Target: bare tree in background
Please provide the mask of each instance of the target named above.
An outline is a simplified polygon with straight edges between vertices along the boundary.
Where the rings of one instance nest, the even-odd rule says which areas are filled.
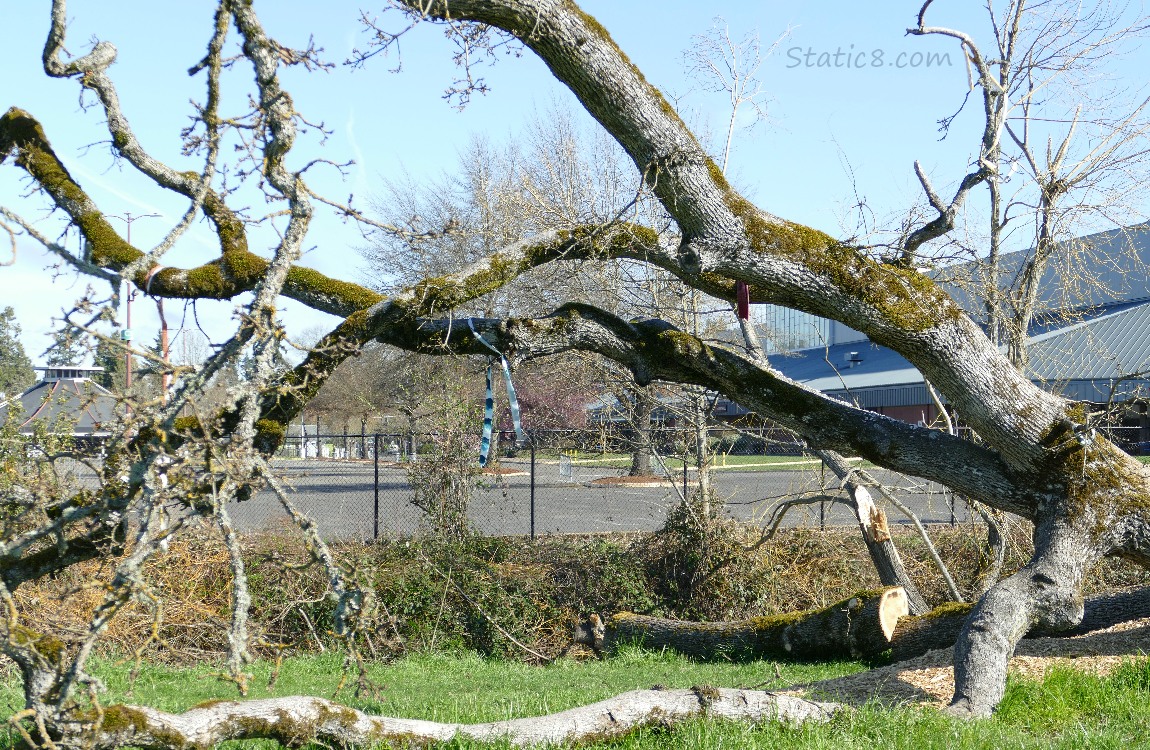
[[[1091,228],[1130,225],[1140,218],[1135,207],[1150,166],[1146,101],[1100,74],[1108,61],[1125,54],[1150,30],[1150,19],[1132,7],[1107,3],[1035,2],[1020,0],[985,7],[992,43],[980,44],[972,32],[927,23],[933,0],[926,0],[908,34],[954,39],[967,61],[971,90],[979,93],[982,105],[982,128],[971,171],[962,178],[949,201],[941,197],[918,162],[914,168],[936,218],[904,233],[900,243],[901,263],[939,265],[935,277],[952,285],[968,298],[968,309],[982,307],[988,337],[1006,347],[1010,359],[1022,372],[1031,372],[1028,343],[1034,321],[1071,323],[1096,300],[1121,290],[1106,288],[1105,269],[1123,268],[1126,273],[1145,274],[1144,264],[1132,243],[1113,237],[1093,242],[1074,238]],[[1006,518],[974,500],[971,505],[986,519],[992,558],[1001,561],[1006,537],[998,532]],[[966,198],[979,186],[986,187],[987,209],[966,211]],[[975,239],[959,240],[957,258],[948,234],[955,228]],[[958,113],[941,121],[945,135]]]
[[[590,131],[571,111],[555,105],[535,118],[513,142],[499,147],[482,138],[474,138],[461,156],[458,171],[429,186],[404,181],[390,184],[373,205],[387,223],[405,225],[418,234],[409,237],[376,231],[372,243],[363,249],[373,287],[386,291],[442,274],[486,256],[511,242],[526,240],[543,227],[570,229],[605,224],[626,217],[650,226],[667,227],[670,220],[629,169],[624,151],[601,131]],[[583,259],[514,281],[476,302],[476,315],[541,314],[562,300],[582,300],[627,317],[661,317],[689,327],[690,289],[663,270],[607,255]],[[583,366],[567,358],[553,358],[549,364],[537,362],[531,372],[546,373],[585,393],[590,404],[603,388],[615,397],[615,408],[605,409],[602,416],[625,420],[632,458],[629,475],[650,476],[656,449],[651,420],[658,407],[674,411],[689,422],[693,416],[682,406],[680,393],[636,384],[630,372],[597,355],[582,355]],[[536,414],[525,418],[527,428],[547,427]],[[525,405],[532,401],[532,392],[521,392]],[[430,227],[450,227],[443,233],[425,231]],[[584,378],[583,383],[570,382],[576,374]]]
[[[1027,366],[1026,343],[1035,317],[1052,311],[1072,311],[1084,305],[1103,282],[1092,269],[1123,262],[1135,273],[1141,268],[1133,252],[1124,260],[1104,257],[1100,248],[1072,239],[1092,227],[1132,225],[1138,219],[1134,205],[1150,172],[1150,119],[1146,113],[1147,102],[1099,73],[1107,62],[1128,52],[1150,29],[1150,18],[1127,6],[1098,3],[1011,1],[1000,7],[986,6],[988,24],[995,34],[992,49],[979,44],[971,33],[927,23],[932,2],[927,0],[909,34],[947,37],[957,41],[968,63],[972,85],[982,96],[984,124],[974,170],[965,177],[950,204],[937,196],[925,173],[915,165],[931,204],[939,213],[931,231],[913,233],[903,248],[906,261],[940,229],[953,226],[966,194],[978,184],[986,185],[989,202],[986,229],[968,228],[982,240],[973,247],[980,257],[942,273],[984,304],[989,337],[1007,346],[1011,360],[1024,371]]]

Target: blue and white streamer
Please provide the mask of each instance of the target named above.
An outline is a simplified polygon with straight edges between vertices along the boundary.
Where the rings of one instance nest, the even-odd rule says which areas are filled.
[[[512,382],[509,364],[505,356],[482,337],[474,328],[473,320],[469,317],[468,326],[475,338],[498,356],[502,367],[517,442],[521,444],[526,443],[527,437],[522,427],[519,402]],[[484,419],[479,460],[480,467],[487,466],[493,429],[494,405],[492,363],[486,369],[486,389]]]

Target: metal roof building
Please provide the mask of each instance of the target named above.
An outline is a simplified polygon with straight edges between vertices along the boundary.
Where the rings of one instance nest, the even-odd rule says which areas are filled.
[[[108,436],[108,428],[116,418],[116,396],[89,378],[93,372],[102,372],[104,368],[66,366],[44,368],[43,378],[19,396],[0,405],[0,424],[9,419],[14,410],[21,434],[31,434],[38,428],[54,434],[70,434],[77,437],[98,438]]]
[[[1032,337],[1029,351],[1034,380],[1048,389],[1075,400],[1097,403],[1126,400],[1140,394],[1146,395],[1150,372],[1150,301]]]
[[[1119,403],[1150,393],[1150,274],[1150,223],[1072,240],[1079,264],[1085,257],[1091,269],[1070,271],[1070,248],[1044,275],[1041,304],[1053,309],[1031,328],[1029,370],[1034,383],[1074,400],[1098,404]],[[832,320],[827,345],[769,356],[770,364],[791,379],[864,408],[906,421],[930,423],[938,413],[920,372],[898,353],[873,343],[857,332]],[[976,315],[982,305],[960,281],[979,272],[975,263],[942,271],[938,277],[956,299]],[[1125,414],[1126,426],[1139,432],[1130,436],[1132,442],[1150,440],[1150,425],[1144,401]],[[747,414],[746,410],[727,400],[716,409],[720,417],[731,418]],[[1025,253],[1006,256],[1003,278],[1009,279],[1018,271]]]

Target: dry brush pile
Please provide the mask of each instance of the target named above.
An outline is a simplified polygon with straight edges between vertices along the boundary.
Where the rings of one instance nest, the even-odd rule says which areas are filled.
[[[573,627],[588,615],[629,611],[677,619],[721,621],[821,608],[881,584],[853,529],[789,529],[752,552],[741,551],[740,540],[753,538],[753,531],[730,523],[716,534],[715,557],[700,560],[693,541],[670,532],[601,536],[546,537],[534,542],[519,538],[470,538],[449,543],[426,538],[367,544],[347,542],[333,546],[342,567],[372,586],[386,616],[368,644],[374,658],[392,658],[411,651],[469,649],[486,654],[533,660],[558,655],[570,646]],[[145,566],[146,581],[163,605],[159,613],[144,600],[132,604],[110,624],[101,645],[107,654],[122,657],[145,653],[148,659],[182,663],[218,659],[226,652],[230,585],[227,551],[215,536],[205,533],[173,541],[168,553]],[[251,619],[260,654],[270,658],[284,651],[312,651],[330,648],[335,604],[327,593],[323,571],[285,535],[270,532],[245,537],[243,545],[253,603]],[[105,593],[90,581],[100,581],[117,560],[108,558],[77,565],[56,577],[22,587],[15,598],[24,618],[49,625],[53,632],[82,634],[87,630],[86,616]],[[969,588],[984,564],[977,526],[932,528],[934,540],[955,577]],[[897,543],[907,551],[907,565],[933,606],[947,602],[947,589],[935,568],[915,551],[919,539],[908,530],[894,528]],[[1149,584],[1144,570],[1116,560],[1100,568],[1089,591]],[[1027,531],[1021,524],[1013,530],[1009,568],[1021,565],[1029,555]]]

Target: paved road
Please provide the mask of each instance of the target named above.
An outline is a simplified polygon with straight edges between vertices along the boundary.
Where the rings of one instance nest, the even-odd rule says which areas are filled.
[[[420,529],[421,512],[411,504],[411,490],[403,468],[380,466],[377,494],[374,467],[371,463],[287,460],[277,463],[294,490],[291,497],[297,508],[315,518],[324,536],[369,539],[377,532],[383,535],[411,534]],[[680,494],[672,487],[627,487],[591,485],[592,480],[619,473],[609,469],[575,466],[570,476],[561,476],[557,463],[537,463],[534,517],[536,534],[651,530],[659,528]],[[715,471],[715,485],[729,515],[747,521],[762,520],[776,500],[823,486],[837,487],[837,483],[811,470],[779,471],[721,471]],[[469,514],[478,531],[488,534],[529,534],[531,529],[531,486],[528,461],[504,461],[503,468],[523,470],[519,475],[485,479],[473,497]],[[949,522],[953,517],[948,495],[938,486],[910,480],[881,470],[872,472],[879,480],[899,488],[898,496],[925,522]],[[252,529],[286,527],[289,518],[272,494],[265,492],[233,509],[233,517],[241,528]],[[820,525],[819,505],[792,509],[784,525]],[[821,521],[829,525],[855,523],[852,513],[842,505],[826,505]],[[960,500],[953,516],[958,522],[968,518],[968,511]],[[891,520],[896,521],[897,511],[890,511]]]

